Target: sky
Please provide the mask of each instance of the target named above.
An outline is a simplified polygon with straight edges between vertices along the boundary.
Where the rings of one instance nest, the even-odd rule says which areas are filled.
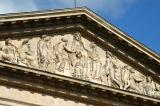
[[[99,15],[103,18],[111,23],[120,29],[128,34],[136,40],[143,44],[158,54],[160,54],[160,0],[77,0],[77,7],[78,7],[86,6],[87,7]],[[25,12],[35,11],[46,10],[56,9],[73,8],[74,6],[74,0],[0,0],[0,14],[10,13]]]

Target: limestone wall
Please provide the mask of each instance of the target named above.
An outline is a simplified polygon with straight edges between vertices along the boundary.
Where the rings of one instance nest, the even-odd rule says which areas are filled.
[[[20,89],[13,88],[2,86],[0,86],[0,106],[87,106],[85,105],[89,106],[93,106],[92,105],[88,105],[84,103],[76,102],[78,101],[73,101],[63,98],[57,97],[46,95],[39,93],[38,93],[27,91]]]

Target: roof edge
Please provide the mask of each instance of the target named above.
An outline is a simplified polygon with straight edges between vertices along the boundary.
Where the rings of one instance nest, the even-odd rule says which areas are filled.
[[[159,62],[160,64],[160,55],[155,52],[149,48],[147,47],[146,46],[135,39],[128,34],[118,28],[106,20],[100,16],[96,14],[96,13],[91,10],[87,8],[85,8],[85,9],[87,13],[87,14],[91,15],[90,18],[95,19],[96,23],[97,22],[104,27],[109,30],[113,33],[120,37],[120,38],[124,40],[130,44],[135,46],[138,50],[145,52],[149,56],[153,58]]]
[[[17,18],[22,19],[24,17],[28,17],[28,18],[30,17],[35,18],[35,15],[38,19],[38,16],[48,15],[49,14],[53,15],[58,14],[62,14],[67,12],[68,13],[75,13],[73,14],[69,14],[71,15],[75,15],[84,14],[96,22],[100,25],[104,27],[106,29],[110,31],[125,41],[131,45],[132,45],[138,49],[140,51],[146,54],[150,57],[152,57],[152,58],[160,63],[160,55],[156,53],[152,50],[136,40],[129,35],[118,28],[103,18],[98,15],[94,12],[88,8],[86,7],[79,7],[75,8],[69,8],[61,9],[49,10],[37,11],[29,12],[13,13],[4,14],[0,14],[0,23],[7,21],[13,21],[13,19]],[[75,14],[76,13],[78,14]]]

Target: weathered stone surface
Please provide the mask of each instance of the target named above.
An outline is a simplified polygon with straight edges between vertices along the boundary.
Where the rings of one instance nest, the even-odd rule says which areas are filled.
[[[160,91],[159,84],[155,83],[150,76],[146,76],[141,73],[137,70],[130,66],[125,63],[116,56],[109,51],[104,50],[94,42],[85,38],[85,35],[81,35],[78,31],[77,33],[66,34],[62,35],[40,35],[39,37],[25,38],[20,39],[16,40],[17,39],[9,39],[9,38],[5,41],[1,41],[1,55],[0,53],[1,60],[7,62],[25,66],[27,67],[36,68],[45,71],[59,74],[67,76],[85,80],[102,84],[109,86],[142,94],[158,98],[160,98]]]
[[[27,91],[25,90],[13,88],[9,88],[4,86],[0,86],[0,106],[76,106],[74,105],[79,106],[84,106],[88,105],[91,106],[93,105],[89,105],[89,104],[76,101],[71,100],[64,98],[57,97],[55,96],[51,96],[39,93]]]
[[[73,9],[68,9],[52,11],[48,11],[0,15],[0,91],[0,105],[5,106],[49,106],[53,105],[57,106],[62,105],[73,106],[78,105],[83,106],[90,106],[91,104],[101,106],[118,106],[116,105],[125,106],[133,106],[137,105],[144,106],[150,106],[158,105],[160,97],[159,72],[160,56],[153,52],[112,25],[99,17],[91,11],[85,8],[77,8]]]

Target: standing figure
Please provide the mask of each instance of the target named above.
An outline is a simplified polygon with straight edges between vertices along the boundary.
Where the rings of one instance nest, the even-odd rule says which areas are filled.
[[[102,68],[102,70],[100,74],[101,82],[108,86],[109,86],[109,79],[110,81],[109,76],[109,66],[110,62],[109,64],[110,60],[109,62],[107,58],[109,58],[107,56],[109,55],[106,55],[106,59],[105,63]]]
[[[56,69],[57,59],[55,49],[53,47],[51,40],[51,36],[47,36],[46,41],[48,49],[48,57],[47,55],[48,60],[47,71],[54,73],[55,73]]]
[[[129,85],[128,80],[130,80],[130,75],[131,71],[130,73],[131,68],[127,65],[124,66],[124,68],[123,66],[121,70],[122,74],[121,72],[122,80],[123,88],[125,91],[128,87],[128,83]]]
[[[119,65],[118,61],[119,61],[117,57],[113,55],[112,58],[113,62],[115,66],[115,81],[118,86],[118,88],[123,89],[122,78],[122,74],[121,70],[122,66],[120,65]]]
[[[37,46],[37,57],[39,68],[40,69],[47,71],[48,66],[50,63],[50,58],[49,53],[50,55],[49,51],[50,53],[49,48],[49,46],[52,46],[50,45],[48,45],[48,43],[50,40],[48,36],[46,35],[42,35],[40,40],[38,41]]]
[[[113,61],[116,61],[112,59],[115,59],[112,57],[114,57],[108,50],[106,53],[107,68],[109,74],[108,77],[108,85],[113,87],[120,88],[121,88],[121,84],[119,82],[116,78],[115,74],[116,72],[116,68],[119,68],[115,65],[117,64]]]
[[[30,40],[29,39],[25,39],[22,43],[19,48],[19,52],[20,52],[18,59],[18,63],[19,65],[23,65],[29,67],[36,68],[35,59],[33,55],[33,53],[31,49],[31,46],[29,42]]]
[[[92,79],[99,80],[101,79],[99,79],[100,77],[101,64],[100,60],[99,55],[97,51],[97,48],[94,42],[91,42],[90,46],[91,50],[90,52],[88,49],[88,55],[90,62],[90,71]]]
[[[71,60],[71,63],[74,68],[76,56],[75,52],[76,53],[77,52],[81,52],[82,54],[83,55],[84,55],[85,49],[84,50],[84,45],[81,39],[81,34],[77,32],[77,33],[74,34],[73,39],[71,46],[71,50],[73,53],[68,55],[70,60]]]
[[[84,79],[83,73],[84,63],[83,57],[81,53],[82,52],[76,52],[76,59],[77,57],[74,69],[74,77],[81,79]]]
[[[64,73],[64,71],[69,70],[70,70],[70,66],[71,62],[69,58],[68,57],[69,54],[72,54],[72,52],[68,46],[69,44],[67,43],[69,43],[67,39],[62,38],[60,42],[53,47],[55,52],[55,54],[57,58],[57,65],[56,69],[59,73],[60,72]]]
[[[1,57],[2,61],[13,63],[17,64],[17,58],[19,53],[17,47],[13,45],[11,40],[9,37],[5,42],[5,44],[2,48],[3,54],[2,52]]]

